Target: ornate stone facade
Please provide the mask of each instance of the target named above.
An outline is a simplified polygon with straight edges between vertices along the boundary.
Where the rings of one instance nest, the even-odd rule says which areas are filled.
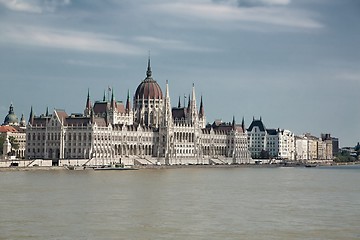
[[[90,94],[88,93],[84,114],[77,114],[69,115],[63,110],[54,110],[53,114],[36,117],[31,112],[27,129],[27,147],[26,156],[31,159],[36,158],[53,159],[54,164],[65,165],[63,164],[100,165],[117,162],[128,165],[139,164],[143,165],[148,164],[237,164],[250,162],[250,154],[244,125],[235,124],[235,118],[232,123],[215,122],[207,125],[202,96],[199,111],[197,107],[194,84],[187,108],[183,106],[171,107],[168,81],[164,97],[161,88],[153,78],[149,59],[145,80],[140,83],[135,92],[133,109],[131,106],[129,92],[125,106],[121,101],[115,101],[114,90],[110,101],[96,101],[93,106],[90,101]]]

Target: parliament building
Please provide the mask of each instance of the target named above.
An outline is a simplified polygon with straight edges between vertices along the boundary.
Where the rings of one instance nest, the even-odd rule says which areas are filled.
[[[179,101],[176,107],[172,107],[169,90],[169,85],[166,80],[165,96],[157,81],[153,77],[149,58],[145,79],[140,83],[135,92],[131,103],[130,93],[128,92],[126,102],[115,100],[114,91],[111,91],[111,98],[106,99],[105,94],[103,99],[92,104],[88,93],[84,113],[68,115],[64,110],[56,109],[51,113],[47,112],[39,116],[35,116],[32,107],[26,131],[26,159],[51,159],[54,165],[72,165],[93,166],[114,163],[121,163],[127,165],[144,165],[155,164],[159,165],[192,164],[241,164],[250,162],[251,155],[248,149],[248,140],[244,123],[237,124],[234,117],[232,122],[215,121],[211,124],[207,124],[203,101],[201,96],[199,108],[196,99],[195,88],[193,84],[186,106],[182,106]]]

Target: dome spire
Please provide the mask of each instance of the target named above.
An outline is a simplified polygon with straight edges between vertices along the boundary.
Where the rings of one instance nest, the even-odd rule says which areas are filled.
[[[150,54],[150,50],[149,52],[148,62],[147,73],[146,71],[147,78],[151,78],[152,76],[151,65]]]

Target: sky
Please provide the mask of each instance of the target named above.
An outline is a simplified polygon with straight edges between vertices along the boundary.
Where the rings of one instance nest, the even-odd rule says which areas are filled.
[[[194,82],[198,105],[202,95],[207,121],[211,123],[217,118],[229,123],[234,116],[239,123],[244,116],[245,124],[249,126],[253,118],[262,119],[266,127],[289,129],[297,135],[309,132],[319,137],[321,133],[330,133],[339,139],[341,146],[354,146],[360,139],[360,90],[360,1],[356,0],[140,0],[0,0],[0,122],[4,120],[11,102],[19,119],[22,113],[28,119],[31,105],[37,115],[45,113],[46,109],[64,109],[69,113],[83,112],[88,89],[92,102],[102,99],[105,89],[112,88],[116,99],[125,101],[128,89],[133,96],[137,87],[145,77],[148,58],[150,52],[153,75],[165,94],[165,84],[168,79],[172,105],[176,106],[180,95],[182,103],[185,96],[189,94]]]

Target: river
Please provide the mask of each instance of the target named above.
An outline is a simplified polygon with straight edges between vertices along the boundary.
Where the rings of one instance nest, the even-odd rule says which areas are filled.
[[[171,169],[144,169],[136,171],[70,171],[62,170],[40,171],[10,171],[0,172],[0,239],[162,239],[316,239],[360,239],[360,166],[348,166],[346,167],[286,168],[193,168]]]

